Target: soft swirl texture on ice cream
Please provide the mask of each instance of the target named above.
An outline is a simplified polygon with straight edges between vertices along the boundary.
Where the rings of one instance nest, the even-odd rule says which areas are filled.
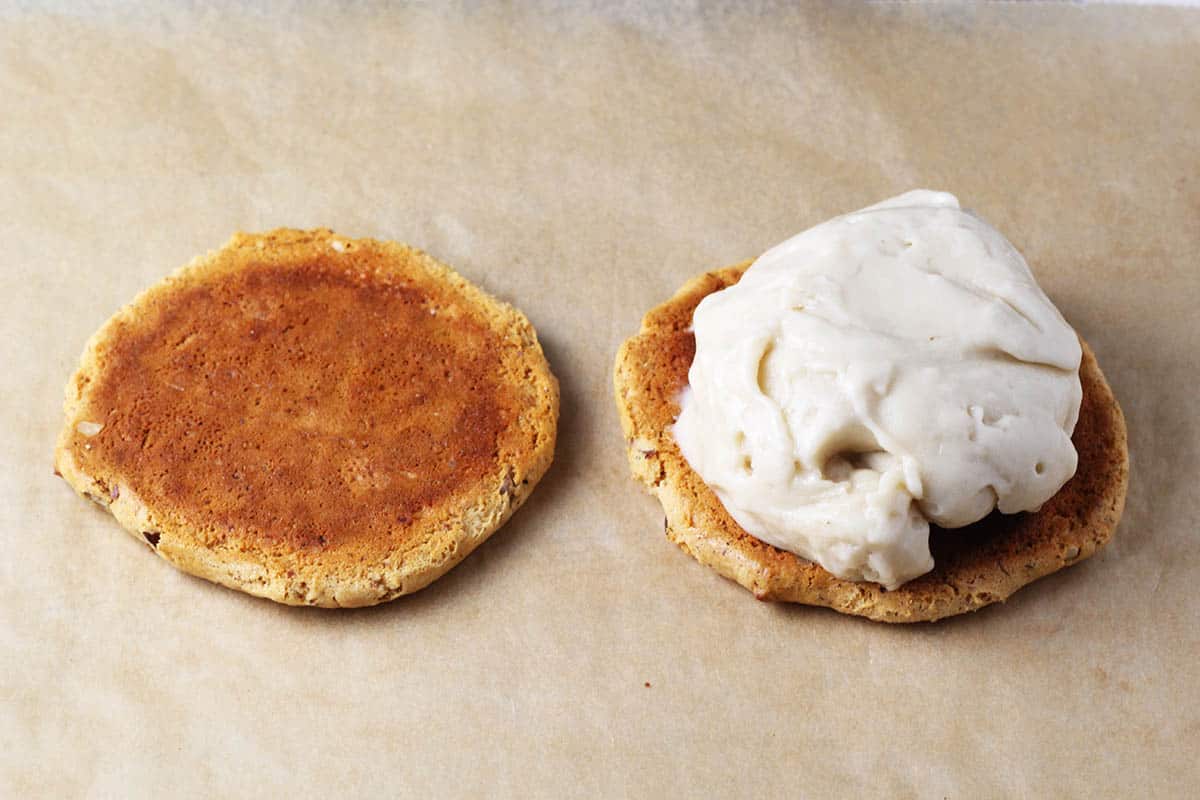
[[[757,259],[736,285],[704,298],[693,315],[696,351],[674,432],[684,456],[742,528],[760,539],[814,561],[838,577],[878,582],[890,589],[930,570],[929,523],[951,528],[974,523],[996,508],[1005,513],[1036,510],[1074,474],[1077,458],[1071,439],[1081,400],[1079,339],[1036,283],[1023,258],[997,230],[961,208],[953,194],[918,190],[825,222],[778,245]]]

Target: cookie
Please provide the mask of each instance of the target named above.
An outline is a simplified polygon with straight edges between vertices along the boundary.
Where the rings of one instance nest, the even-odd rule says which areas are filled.
[[[420,589],[451,569],[505,522],[530,494],[554,457],[559,390],[529,320],[421,251],[396,243],[340,237],[327,230],[280,230],[261,235],[237,234],[224,248],[197,259],[136,298],[93,335],[66,390],[65,422],[55,450],[55,469],[75,490],[111,513],[137,540],[181,570],[248,593],[291,605],[350,607],[376,604]]]
[[[762,542],[743,530],[682,456],[669,428],[679,413],[678,396],[686,384],[696,345],[690,329],[693,310],[706,295],[737,283],[750,261],[701,275],[686,283],[671,299],[647,313],[639,333],[622,344],[616,359],[614,378],[616,401],[626,439],[632,472],[663,504],[667,537],[699,561],[748,589],[759,599],[809,604],[885,622],[931,621],[974,610],[1006,599],[1025,584],[1089,557],[1113,535],[1123,509],[1128,476],[1128,458],[1124,417],[1089,347],[1084,343],[1080,372],[1083,394],[1080,416],[1072,438],[1079,455],[1076,475],[1036,513],[1009,515],[994,513],[977,523],[954,530],[931,529],[930,543],[935,569],[889,592],[877,584],[839,579],[815,563]]]

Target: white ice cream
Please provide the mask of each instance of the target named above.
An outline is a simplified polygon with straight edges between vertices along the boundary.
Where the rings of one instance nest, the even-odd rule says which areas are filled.
[[[974,523],[996,508],[1005,513],[1036,510],[1074,474],[1078,457],[1070,439],[1082,400],[1078,371],[1082,352],[1076,335],[1036,283],[1023,258],[999,232],[961,207],[951,194],[918,190],[818,225],[769,250],[754,263],[736,285],[706,297],[694,314],[696,353],[674,432],[686,460],[714,490],[735,521],[757,538],[816,562],[840,578],[876,581],[891,589],[930,570],[929,522],[952,528]]]

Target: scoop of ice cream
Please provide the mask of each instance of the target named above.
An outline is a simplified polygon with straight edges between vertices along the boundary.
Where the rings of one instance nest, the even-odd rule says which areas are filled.
[[[742,527],[757,538],[816,562],[840,578],[876,581],[891,589],[931,569],[929,522],[953,529],[977,521],[996,508],[1005,513],[1036,510],[1074,474],[1077,458],[1071,439],[1082,397],[1078,373],[1081,351],[1077,336],[1036,283],[1024,259],[996,229],[961,208],[952,194],[918,190],[818,225],[774,247],[756,260],[736,285],[707,297],[694,312],[696,352],[674,433],[684,456]]]

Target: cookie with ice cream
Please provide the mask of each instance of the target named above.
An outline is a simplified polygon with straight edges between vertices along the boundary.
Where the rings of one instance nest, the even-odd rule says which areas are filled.
[[[1029,581],[1088,556],[1110,536],[1120,515],[1128,470],[1123,419],[1093,356],[1039,287],[1023,258],[999,232],[943,192],[915,191],[818,225],[769,250],[752,264],[704,274],[645,317],[641,333],[624,343],[616,363],[616,390],[632,468],[664,504],[669,536],[697,558],[767,599],[794,600],[887,620],[934,619],[1003,599]]]

